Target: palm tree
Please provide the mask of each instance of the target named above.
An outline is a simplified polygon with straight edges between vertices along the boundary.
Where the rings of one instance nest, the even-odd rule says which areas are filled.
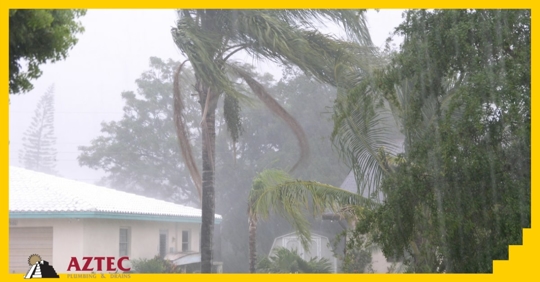
[[[347,218],[354,214],[354,210],[360,208],[374,208],[374,202],[357,194],[329,185],[313,181],[306,181],[293,179],[286,172],[279,170],[264,170],[254,179],[248,202],[249,232],[250,272],[255,273],[256,247],[256,225],[259,217],[267,218],[272,210],[287,220],[294,228],[298,234],[304,248],[308,250],[311,240],[310,225],[306,215],[320,215],[326,212],[331,211]]]
[[[224,110],[225,120],[234,146],[242,131],[239,102],[250,100],[238,83],[244,81],[252,92],[271,110],[289,126],[297,137],[300,150],[298,162],[289,170],[292,171],[306,160],[309,154],[308,141],[299,123],[274,100],[259,82],[232,60],[234,54],[244,52],[258,59],[264,59],[288,66],[295,66],[318,80],[341,88],[360,78],[365,72],[372,53],[371,41],[364,19],[364,11],[354,10],[213,10],[178,10],[177,26],[171,30],[174,41],[180,50],[187,58],[195,73],[194,87],[201,105],[202,116],[200,125],[202,130],[202,178],[194,160],[189,139],[189,130],[182,115],[183,103],[179,85],[180,81],[179,77],[184,63],[179,66],[174,79],[174,103],[175,123],[181,151],[201,200],[202,210],[201,241],[201,273],[211,272],[214,219],[215,209],[214,174],[215,144],[215,114],[219,98],[224,96]],[[342,25],[351,41],[341,40],[317,31],[317,24],[326,24],[328,20]]]

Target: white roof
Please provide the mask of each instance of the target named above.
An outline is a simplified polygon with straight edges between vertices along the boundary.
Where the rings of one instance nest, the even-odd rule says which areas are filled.
[[[284,234],[280,236],[276,237],[274,241],[275,241],[281,238],[286,237],[299,237],[297,233],[295,232],[289,232],[291,233]],[[324,238],[328,239],[328,237],[324,236],[314,232],[310,232],[312,238],[318,238],[316,237]]]
[[[9,171],[9,208],[10,214],[33,214],[38,213],[43,215],[50,214],[105,214],[154,216],[190,218],[200,221],[201,215],[200,209],[177,204],[104,187],[89,184],[16,167],[10,166]],[[216,214],[217,224],[222,217]]]
[[[341,185],[340,188],[348,191],[354,193],[358,193],[358,188],[353,169],[350,172]],[[367,189],[364,189],[362,196],[366,198],[372,198],[372,195],[370,195],[370,191],[372,193],[374,192],[372,187],[371,191]],[[382,192],[378,192],[377,199],[382,202],[384,200],[384,196]]]

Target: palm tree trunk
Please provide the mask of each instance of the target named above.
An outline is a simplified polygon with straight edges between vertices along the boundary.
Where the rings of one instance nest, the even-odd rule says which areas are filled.
[[[203,169],[202,176],[202,216],[200,249],[201,253],[201,273],[211,273],[213,261],[213,237],[215,214],[215,190],[214,185],[215,157],[215,110],[214,99],[208,99],[209,103],[206,113],[206,117],[203,117],[202,132],[202,165]],[[205,108],[203,104],[203,113]]]
[[[249,216],[249,265],[250,273],[255,273],[256,271],[255,265],[256,263],[256,230],[257,220],[254,214],[251,213]]]

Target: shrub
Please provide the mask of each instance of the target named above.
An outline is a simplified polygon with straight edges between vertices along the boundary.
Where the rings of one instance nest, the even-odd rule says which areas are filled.
[[[155,258],[149,259],[135,259],[131,261],[132,263],[133,272],[138,273],[180,273],[180,268],[169,261],[162,258],[158,256],[153,257]]]

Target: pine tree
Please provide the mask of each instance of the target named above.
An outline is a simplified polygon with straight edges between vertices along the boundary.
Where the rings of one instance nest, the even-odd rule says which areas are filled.
[[[19,156],[20,162],[25,168],[51,174],[57,174],[55,167],[56,157],[56,139],[54,135],[54,87],[52,84],[39,101],[35,110],[33,119],[29,127],[24,134],[23,141],[24,148],[19,152]]]

